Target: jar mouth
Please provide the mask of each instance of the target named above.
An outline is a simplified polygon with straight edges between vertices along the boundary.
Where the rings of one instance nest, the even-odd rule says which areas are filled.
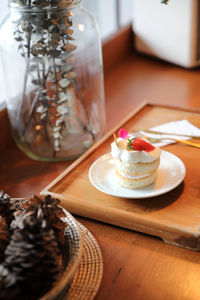
[[[9,0],[8,5],[9,8],[14,9],[19,9],[20,11],[24,11],[29,12],[27,11],[35,12],[50,11],[54,11],[66,9],[70,9],[72,8],[81,2],[81,0],[66,0],[64,1],[60,0],[60,3],[58,0],[58,4],[54,4],[54,5],[49,4],[46,6],[42,6],[35,4],[30,3],[30,5],[25,5],[13,3],[12,0]],[[31,0],[30,2],[32,2]]]

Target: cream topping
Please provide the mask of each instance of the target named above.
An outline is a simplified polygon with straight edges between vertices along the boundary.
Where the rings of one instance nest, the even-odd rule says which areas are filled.
[[[159,158],[160,156],[160,148],[155,147],[155,148],[153,151],[147,152],[143,150],[142,151],[134,150],[127,150],[127,140],[120,138],[118,138],[117,141],[117,146],[115,142],[115,140],[111,145],[111,154],[113,158],[122,160],[123,162],[130,163],[136,163],[140,162],[145,163],[151,162]]]

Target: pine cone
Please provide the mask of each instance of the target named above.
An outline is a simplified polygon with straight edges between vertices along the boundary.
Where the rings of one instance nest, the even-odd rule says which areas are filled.
[[[60,219],[61,216],[65,216],[61,208],[58,206],[59,200],[46,196],[44,201],[36,196],[23,202],[12,202],[10,206],[13,220],[10,224],[10,230],[11,232],[10,241],[4,252],[4,261],[0,267],[0,299],[18,299],[23,300],[28,299],[37,299],[48,291],[55,281],[57,276],[62,270],[62,266],[61,262],[62,258],[61,254],[64,241],[64,231],[67,224]],[[10,290],[13,292],[14,298],[11,297]],[[7,295],[5,297],[1,298],[1,295]],[[5,236],[5,231],[3,235],[3,239]],[[59,233],[60,238],[57,237]],[[3,225],[3,217],[2,222]]]
[[[30,207],[25,211],[19,211],[14,214],[15,218],[11,225],[13,231],[10,242],[5,251],[5,266],[16,275],[17,282],[22,294],[27,296],[27,294],[34,298],[39,297],[35,293],[39,291],[43,294],[50,289],[58,273],[61,272],[60,255],[60,249],[53,230],[49,225],[49,221],[45,219],[43,208],[39,205],[35,205]]]
[[[19,295],[19,290],[16,284],[16,278],[15,274],[14,274],[7,269],[4,265],[0,265],[0,299],[3,300],[7,300],[16,299],[18,293]]]
[[[3,261],[4,257],[4,253],[5,249],[9,242],[9,233],[7,224],[6,220],[2,217],[0,215],[0,262]]]
[[[26,200],[21,200],[11,199],[9,195],[5,193],[1,190],[0,191],[0,216],[4,217],[6,219],[8,226],[9,226],[12,221],[14,217],[13,215],[16,210],[23,209],[22,206],[22,202],[28,201]]]
[[[12,270],[13,274],[15,274],[18,286],[19,286],[21,291],[21,295],[29,295],[34,299],[38,297],[43,294],[50,289],[55,279],[57,274],[61,271],[59,263],[59,251],[57,243],[52,231],[47,231],[42,233],[34,232],[30,232],[27,228],[22,230],[15,230],[15,231],[11,238],[11,241],[7,248],[5,252],[6,259],[5,260],[5,265],[7,268]],[[40,291],[40,295],[36,294]]]
[[[4,217],[6,216],[9,211],[10,207],[10,199],[9,195],[5,193],[1,190],[0,191],[0,215]]]
[[[55,235],[61,247],[65,242],[64,232],[67,225],[65,221],[64,223],[61,218],[66,217],[61,207],[57,206],[60,202],[58,199],[54,198],[49,195],[48,195],[46,196],[45,196],[44,200],[36,196],[35,196],[29,200],[32,206],[38,206],[38,216],[45,219],[47,223],[46,226],[50,228],[50,227],[53,228]]]

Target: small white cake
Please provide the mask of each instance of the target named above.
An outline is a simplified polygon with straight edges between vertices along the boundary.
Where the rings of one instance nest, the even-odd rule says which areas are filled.
[[[123,138],[119,136],[111,145],[111,154],[115,161],[115,166],[116,180],[119,185],[128,188],[132,188],[132,189],[144,187],[153,183],[156,179],[157,172],[160,162],[160,154],[161,150],[149,143],[144,139],[136,138],[129,134],[125,130],[121,129]]]

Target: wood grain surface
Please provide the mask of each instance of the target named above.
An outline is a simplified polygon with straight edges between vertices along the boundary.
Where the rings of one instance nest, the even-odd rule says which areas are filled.
[[[102,283],[95,300],[164,300],[195,300],[200,299],[200,253],[166,244],[159,239],[148,235],[78,216],[79,221],[90,230],[100,244],[104,261],[104,271]],[[118,123],[143,101],[151,101],[161,104],[174,104],[190,108],[200,108],[200,69],[189,70],[170,64],[134,53],[128,53],[104,74],[105,84],[107,124],[106,132]],[[7,120],[5,116],[0,119],[0,187],[15,197],[28,197],[33,194],[37,194],[64,170],[69,166],[71,162],[53,163],[46,163],[34,161],[26,157],[15,145],[11,139]],[[191,196],[199,195],[200,183],[191,188]],[[197,160],[197,166],[192,178],[199,177],[200,164]],[[114,55],[115,48],[110,55]],[[189,164],[188,172],[191,172]]]

